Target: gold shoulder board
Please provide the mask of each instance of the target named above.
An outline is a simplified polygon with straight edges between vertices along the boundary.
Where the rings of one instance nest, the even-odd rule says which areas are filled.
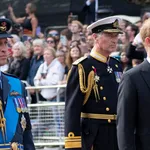
[[[82,57],[77,60],[73,63],[73,65],[77,65],[84,60],[87,59],[87,56],[83,56],[85,57]]]

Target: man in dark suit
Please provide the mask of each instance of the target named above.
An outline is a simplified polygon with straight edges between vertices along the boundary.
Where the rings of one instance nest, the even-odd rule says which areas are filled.
[[[118,94],[117,118],[117,133],[119,149],[122,150],[150,150],[150,122],[149,118],[150,110],[150,31],[150,19],[148,19],[143,25],[140,31],[140,34],[143,41],[144,46],[147,52],[147,59],[141,64],[125,73],[122,78],[122,80],[119,87]]]
[[[85,3],[82,8],[81,12],[79,14],[79,20],[84,24],[90,24],[95,21],[95,0],[86,0]]]
[[[89,57],[84,57],[74,62],[69,76],[66,90],[65,121],[65,148],[68,150],[106,150],[117,150],[118,148],[117,144],[116,129],[116,117],[117,95],[117,91],[119,83],[121,78],[122,72],[122,68],[120,62],[114,58],[109,57],[110,53],[116,50],[118,34],[123,32],[119,28],[119,24],[120,18],[116,17],[109,17],[96,21],[87,28],[92,32],[92,36],[94,40],[94,46],[91,52]]]
[[[25,98],[26,96],[24,86],[21,81],[17,78],[11,75],[1,72],[0,73],[0,150],[8,149],[9,150],[35,150],[35,149],[32,138],[31,129],[31,125],[29,115],[27,110],[27,106]],[[0,66],[6,65],[7,61],[7,55],[8,51],[7,42],[7,38],[11,38],[11,35],[6,32],[9,31],[11,27],[11,23],[8,19],[0,18]]]

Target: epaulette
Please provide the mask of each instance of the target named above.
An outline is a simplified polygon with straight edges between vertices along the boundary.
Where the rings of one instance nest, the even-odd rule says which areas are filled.
[[[73,63],[73,65],[77,65],[83,61],[87,59],[87,56],[83,56],[85,57],[82,57],[77,60]]]
[[[15,78],[19,78],[18,77],[12,74],[6,73],[7,72],[3,72],[1,73],[7,76],[10,76]]]
[[[115,60],[120,63],[120,59],[119,58],[110,56],[110,58],[111,58]]]

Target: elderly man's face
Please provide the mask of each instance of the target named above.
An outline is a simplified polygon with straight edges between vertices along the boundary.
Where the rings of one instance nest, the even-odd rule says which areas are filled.
[[[99,36],[98,34],[98,38],[97,43],[100,49],[100,50],[105,51],[110,54],[112,52],[116,51],[118,38],[118,33],[110,33],[105,32],[101,33]]]
[[[7,40],[6,38],[2,38],[4,39],[0,39],[0,66],[2,66],[6,64],[7,64],[8,51]]]
[[[35,44],[37,45],[33,45],[34,54],[39,55],[43,54],[43,47],[41,45]]]

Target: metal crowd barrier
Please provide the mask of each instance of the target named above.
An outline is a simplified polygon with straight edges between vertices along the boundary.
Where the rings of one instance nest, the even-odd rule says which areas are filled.
[[[65,103],[63,102],[59,102],[60,100],[60,89],[64,88],[67,86],[65,85],[55,85],[53,86],[34,86],[36,87],[31,86],[27,86],[26,88],[28,95],[28,99],[30,99],[30,92],[27,90],[35,90],[38,103],[36,104],[30,104],[29,102],[28,107],[30,116],[32,127],[32,131],[34,143],[36,147],[47,146],[60,146],[58,147],[64,146],[64,115]],[[40,102],[39,99],[38,93],[40,89],[44,89],[42,88],[57,88],[57,102]]]
[[[56,103],[50,102],[43,102],[40,104],[28,104],[28,106],[31,122],[32,126],[32,130],[33,138],[35,146],[63,146],[64,144],[64,113],[65,103],[63,102],[54,102]]]
[[[39,101],[39,95],[38,94],[40,89],[45,89],[43,88],[48,89],[52,89],[57,88],[57,95],[56,99],[58,103],[60,99],[60,89],[62,88],[66,88],[66,84],[62,84],[64,85],[60,85],[46,86],[27,86],[26,88],[29,100],[30,101],[31,96],[29,90],[35,90],[37,101],[38,103]]]

